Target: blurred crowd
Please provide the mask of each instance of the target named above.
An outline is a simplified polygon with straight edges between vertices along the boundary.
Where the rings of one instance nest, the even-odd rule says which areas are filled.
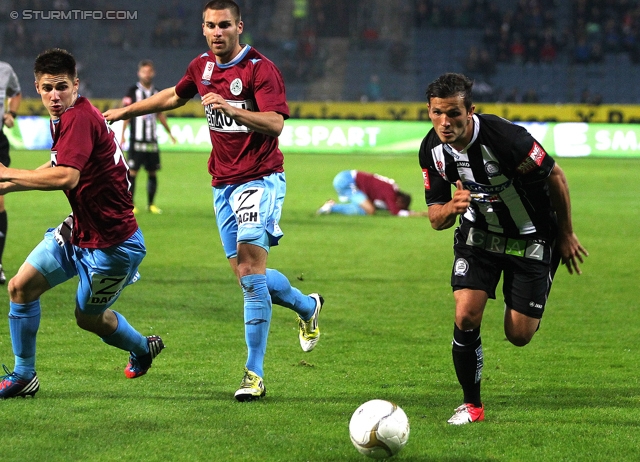
[[[269,50],[288,82],[306,83],[323,76],[331,51],[330,47],[318,45],[321,38],[345,36],[356,49],[376,51],[395,72],[408,72],[411,56],[410,29],[462,28],[477,31],[477,39],[468,49],[460,68],[478,81],[478,88],[488,86],[500,63],[528,66],[561,63],[580,65],[603,62],[607,54],[627,54],[632,63],[640,63],[640,2],[633,0],[475,0],[395,0],[387,5],[373,0],[239,0],[247,27],[243,35],[244,41]],[[205,45],[198,25],[203,3],[175,0],[138,6],[125,0],[110,0],[109,9],[139,11],[138,21],[65,21],[62,29],[57,21],[22,21],[9,18],[12,11],[29,9],[38,11],[105,10],[104,2],[97,0],[1,0],[0,8],[0,57],[32,57],[52,44],[52,32],[56,34],[55,45],[67,48],[90,45],[97,50],[103,45],[115,50],[135,50],[142,46],[164,49],[201,48]],[[378,74],[371,73],[363,99],[376,101],[385,99]],[[535,102],[538,96],[530,89],[513,88],[500,95],[505,100]],[[283,12],[290,16],[281,22]],[[393,24],[394,15],[402,19]],[[291,25],[288,29],[278,23]]]

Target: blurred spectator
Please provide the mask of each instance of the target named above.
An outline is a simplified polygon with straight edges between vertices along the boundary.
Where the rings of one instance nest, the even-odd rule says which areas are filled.
[[[395,41],[390,45],[388,53],[389,59],[389,63],[394,71],[402,73],[406,71],[406,64],[408,47],[403,43],[399,41]]]
[[[577,37],[576,43],[574,47],[573,54],[573,62],[577,64],[584,64],[588,63],[591,59],[591,48],[589,44],[585,35],[583,33]]]
[[[516,103],[520,102],[519,91],[517,87],[513,87],[512,89],[507,92],[504,96],[504,101],[510,103]]]
[[[522,102],[525,103],[538,103],[539,101],[538,93],[537,92],[534,88],[529,88],[525,93],[522,98]]]
[[[378,74],[372,74],[366,88],[366,93],[360,101],[367,102],[374,102],[383,101],[383,94],[379,76]]]

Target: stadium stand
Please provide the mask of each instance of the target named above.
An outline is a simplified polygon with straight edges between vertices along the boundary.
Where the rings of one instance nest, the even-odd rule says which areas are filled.
[[[244,38],[272,59],[283,72],[290,101],[366,101],[370,100],[423,101],[426,85],[443,72],[464,72],[475,79],[477,101],[520,101],[530,89],[542,103],[586,102],[591,103],[640,103],[640,88],[635,83],[640,75],[640,5],[626,0],[464,0],[456,3],[439,0],[304,0],[239,0],[247,26]],[[161,3],[110,0],[108,9],[135,12],[137,19],[116,21],[82,20],[10,20],[10,11],[92,10],[105,11],[104,3],[97,0],[3,0],[0,4],[0,56],[11,63],[23,83],[31,80],[32,64],[37,53],[50,46],[68,47],[79,60],[83,94],[104,98],[119,98],[134,79],[137,62],[144,58],[153,59],[158,70],[156,84],[161,88],[175,84],[190,60],[206,48],[200,30],[200,4],[175,0]],[[32,85],[22,85],[25,97],[37,97]]]

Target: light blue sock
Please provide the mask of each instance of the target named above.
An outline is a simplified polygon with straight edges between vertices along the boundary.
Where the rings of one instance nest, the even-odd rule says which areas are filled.
[[[316,304],[316,300],[308,295],[304,295],[301,291],[291,285],[288,279],[282,274],[278,270],[266,268],[266,281],[273,303],[289,308],[296,312],[304,320],[309,320],[315,311]]]
[[[147,340],[144,336],[134,329],[120,313],[113,311],[116,316],[118,321],[118,325],[115,331],[107,337],[102,337],[102,340],[106,343],[110,345],[132,353],[137,356],[141,356],[149,353],[149,349]]]
[[[240,280],[244,296],[244,306],[245,338],[248,350],[248,355],[246,368],[263,378],[263,366],[271,317],[272,308],[271,301],[265,275],[257,274],[243,276]]]
[[[39,327],[41,315],[40,299],[24,304],[10,302],[9,319],[9,325],[13,351],[15,356],[15,362],[14,373],[24,378],[28,379],[32,378],[35,372],[36,337]]]
[[[343,214],[348,215],[367,215],[364,209],[358,205],[353,203],[338,203],[333,205],[331,209],[331,213]]]

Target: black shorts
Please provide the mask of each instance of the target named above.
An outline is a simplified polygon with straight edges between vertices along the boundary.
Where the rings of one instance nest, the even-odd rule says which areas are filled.
[[[128,164],[130,169],[137,171],[143,166],[149,172],[154,172],[160,170],[160,156],[159,151],[138,151],[130,149],[128,153]]]
[[[9,156],[10,145],[8,139],[5,135],[0,128],[0,162],[6,167],[10,167],[10,154]]]
[[[485,291],[490,298],[495,299],[495,290],[503,273],[503,294],[506,306],[527,316],[538,319],[542,317],[555,273],[559,265],[560,258],[557,252],[553,252],[552,244],[548,240],[531,237],[525,237],[521,239],[509,239],[483,231],[472,230],[468,234],[457,228],[455,233],[454,250],[455,258],[451,278],[451,284],[454,291],[465,288],[481,290]]]

